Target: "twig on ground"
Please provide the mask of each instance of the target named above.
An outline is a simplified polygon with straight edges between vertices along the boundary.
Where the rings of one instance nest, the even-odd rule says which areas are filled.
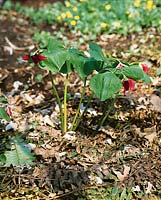
[[[14,50],[21,51],[26,50],[30,50],[34,49],[34,45],[32,45],[25,47],[18,47],[12,43],[11,42],[6,36],[5,39],[8,45]]]

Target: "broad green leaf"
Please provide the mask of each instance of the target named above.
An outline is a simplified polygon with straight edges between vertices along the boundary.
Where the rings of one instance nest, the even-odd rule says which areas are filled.
[[[96,60],[100,61],[104,61],[105,59],[104,55],[101,48],[100,49],[100,45],[99,47],[96,43],[91,42],[89,45],[89,52],[91,56],[92,58],[93,56]]]
[[[71,49],[68,49],[67,54],[66,61],[64,65],[62,67],[60,71],[62,73],[68,74],[70,72],[74,70],[74,66],[76,65],[76,66],[78,65],[80,67],[79,65],[81,65],[81,63],[79,63],[79,54],[80,54],[82,53],[78,50],[73,48],[69,48]]]
[[[67,56],[67,52],[64,48],[62,43],[54,39],[53,39],[49,40],[49,42],[48,49],[43,51],[43,55],[46,56],[47,59],[43,61],[42,60],[39,64],[40,67],[44,69],[49,70],[52,72],[59,72],[59,71],[64,64],[66,60]]]
[[[58,49],[64,49],[64,45],[62,41],[60,40],[58,40],[54,38],[50,38],[48,42],[48,50],[51,51]]]
[[[102,101],[106,100],[107,99],[112,98],[115,93],[119,92],[122,87],[122,85],[120,79],[114,74],[110,72],[104,72],[106,73],[97,74],[92,77],[90,81],[90,85],[96,96]]]
[[[83,52],[79,51],[76,49],[70,49],[70,59],[69,59],[75,69],[83,80],[90,74],[91,74],[93,70],[99,71],[101,68],[101,61],[97,61],[96,59],[92,58],[88,58]]]
[[[84,69],[85,65],[85,63],[86,63],[88,59],[83,52],[80,51],[76,49],[71,49],[69,50],[68,59],[70,63],[71,63],[73,67],[77,72],[80,75],[81,79],[85,79],[87,77],[88,73],[86,73]]]
[[[129,65],[129,67],[125,67],[121,69],[121,71],[125,76],[134,80],[140,80],[144,78],[144,72],[140,67],[134,66],[130,67]]]
[[[34,157],[32,153],[30,151],[25,145],[26,145],[22,139],[18,136],[14,136],[16,137],[11,138],[10,145],[11,150],[10,151],[6,151],[4,154],[6,157],[6,162],[5,166],[8,167],[11,165],[16,166],[28,165],[32,165],[33,163]]]
[[[93,58],[88,58],[84,66],[84,72],[86,75],[87,76],[92,73],[93,70],[95,70],[99,72],[102,68],[102,62],[100,61],[98,61],[92,57]]]
[[[66,61],[60,70],[60,73],[67,74],[68,74],[72,71],[74,70],[73,67],[72,63],[69,62],[71,61],[66,60]]]
[[[144,77],[141,79],[147,83],[151,83],[152,82],[150,77],[146,74],[144,72]]]
[[[105,58],[105,63],[103,67],[103,69],[105,69],[108,68],[106,69],[111,68],[116,68],[119,63],[119,61],[114,58]]]
[[[0,108],[0,119],[4,119],[8,121],[10,121],[11,120],[9,116],[7,114],[5,110],[5,108],[1,107]]]

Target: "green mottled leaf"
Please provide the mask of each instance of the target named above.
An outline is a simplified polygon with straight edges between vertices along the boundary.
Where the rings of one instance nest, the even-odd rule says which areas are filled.
[[[11,150],[9,151],[5,151],[4,156],[5,154],[6,159],[6,163],[5,166],[8,167],[11,165],[15,166],[32,165],[33,163],[34,157],[32,153],[30,151],[25,145],[26,145],[22,139],[18,136],[14,136],[16,137],[12,137],[10,141],[10,146]]]
[[[144,78],[144,72],[141,68],[136,66],[137,67],[133,66],[135,67],[131,66],[133,67],[125,67],[121,69],[121,71],[125,76],[134,80],[139,80]]]
[[[122,87],[122,85],[120,79],[114,74],[110,72],[104,72],[106,73],[98,74],[97,74],[92,77],[90,81],[90,85],[96,96],[102,101],[106,100],[107,99],[112,98],[115,93],[119,92]]]
[[[69,54],[68,59],[70,63],[71,63],[73,67],[77,72],[80,76],[82,80],[83,79],[89,74],[84,71],[85,64],[88,59],[83,52],[82,52],[78,50],[73,48],[74,49],[71,49],[69,50]]]
[[[66,60],[67,56],[67,52],[64,48],[62,43],[61,42],[54,39],[50,39],[52,40],[49,40],[49,44],[48,49],[43,51],[43,55],[46,56],[47,59],[43,61],[42,60],[39,64],[40,67],[44,69],[49,70],[54,73],[55,72],[59,72],[59,71],[64,64]]]
[[[150,77],[146,74],[144,72],[144,77],[141,79],[147,83],[151,83],[152,82]]]
[[[89,45],[89,52],[91,56],[91,57],[95,57],[93,58],[99,61],[104,61],[105,59],[104,55],[101,48],[100,49],[100,45],[99,47],[96,43],[91,42]]]

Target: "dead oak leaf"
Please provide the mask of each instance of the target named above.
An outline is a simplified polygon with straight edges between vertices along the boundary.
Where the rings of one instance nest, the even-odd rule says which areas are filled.
[[[51,158],[55,157],[56,153],[58,153],[59,147],[53,147],[50,149],[45,149],[41,147],[40,148],[36,147],[38,148],[35,148],[34,153],[37,155],[41,155],[44,159],[47,158]]]
[[[123,175],[120,171],[116,171],[113,169],[114,174],[116,175],[120,182],[123,182],[128,176],[130,171],[130,167],[125,165],[124,164],[124,168]]]

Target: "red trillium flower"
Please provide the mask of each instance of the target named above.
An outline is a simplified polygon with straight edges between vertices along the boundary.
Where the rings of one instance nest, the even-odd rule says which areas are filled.
[[[27,55],[23,57],[23,61],[24,60],[30,61],[30,60],[36,64],[37,64],[41,61],[46,60],[46,57],[40,54],[36,54],[34,55],[30,56],[32,55]]]
[[[149,71],[149,68],[147,64],[143,63],[142,62],[141,66],[143,70],[147,75]]]
[[[133,79],[130,79],[126,80],[122,82],[124,89],[123,93],[124,91],[124,95],[126,91],[130,90],[131,91],[135,90],[135,81]]]

